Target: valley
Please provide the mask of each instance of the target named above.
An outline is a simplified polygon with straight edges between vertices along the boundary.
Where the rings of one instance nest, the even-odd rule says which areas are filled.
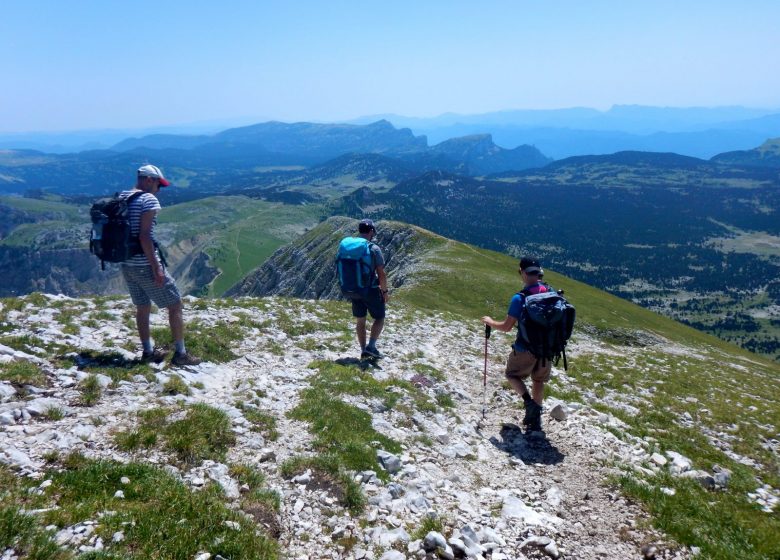
[[[25,251],[79,250],[85,208],[96,194],[125,186],[134,166],[150,157],[167,165],[176,186],[161,195],[160,236],[170,246],[176,263],[192,252],[197,265],[182,268],[184,287],[192,294],[219,296],[259,266],[279,247],[330,215],[361,216],[410,222],[452,238],[517,256],[528,252],[540,255],[544,265],[760,353],[780,359],[780,257],[777,250],[780,173],[773,162],[776,146],[771,140],[752,150],[724,153],[708,160],[668,153],[628,152],[554,160],[521,146],[510,151],[496,146],[489,135],[472,135],[427,146],[425,139],[381,121],[368,125],[289,125],[269,123],[196,138],[171,136],[136,139],[111,151],[58,155],[6,150],[0,158],[0,171],[6,179],[0,189],[28,196],[1,199],[0,210],[7,218],[0,248],[9,264],[36,260]],[[36,268],[5,285],[5,294],[22,294],[49,286],[73,295],[116,290],[116,283],[81,269],[78,280],[54,278],[71,273],[60,268],[48,282],[29,278],[51,275]]]

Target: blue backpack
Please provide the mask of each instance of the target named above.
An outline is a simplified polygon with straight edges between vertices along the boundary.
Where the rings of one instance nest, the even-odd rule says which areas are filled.
[[[374,272],[373,258],[371,252],[370,243],[362,237],[346,237],[340,243],[336,259],[336,265],[340,288],[345,298],[350,299],[357,299],[366,297],[373,283],[375,277]]]

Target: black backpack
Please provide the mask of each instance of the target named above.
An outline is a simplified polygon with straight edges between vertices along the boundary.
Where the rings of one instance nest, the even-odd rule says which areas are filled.
[[[129,215],[129,204],[144,192],[140,191],[127,196],[116,195],[112,198],[106,198],[96,201],[92,206],[90,210],[92,225],[90,236],[90,251],[101,260],[101,268],[105,270],[105,262],[121,263],[127,260],[132,256],[143,253],[138,236],[132,236]]]
[[[551,290],[543,293],[528,294],[523,291],[518,293],[524,297],[523,307],[518,325],[517,342],[528,349],[541,363],[542,367],[549,360],[556,364],[563,355],[564,369],[568,369],[565,351],[567,342],[571,336],[575,319],[575,308],[558,292]]]

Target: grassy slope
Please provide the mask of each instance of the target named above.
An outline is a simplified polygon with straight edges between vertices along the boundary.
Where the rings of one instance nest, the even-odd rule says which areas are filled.
[[[85,212],[73,205],[50,200],[29,199],[18,197],[0,196],[0,204],[25,212],[46,216],[42,220],[36,223],[26,223],[18,225],[9,235],[0,241],[2,245],[21,247],[27,247],[32,245],[38,235],[55,230],[68,229],[83,223],[89,219]]]
[[[173,227],[176,242],[198,236],[208,232],[210,238],[204,250],[211,258],[211,263],[223,271],[210,286],[209,295],[220,295],[241,278],[260,264],[278,248],[304,229],[316,225],[319,212],[316,206],[292,206],[235,196],[227,197],[218,196],[180,204],[166,208],[161,212],[159,222],[161,226],[169,225]]]
[[[587,395],[597,397],[594,406],[625,421],[625,434],[643,438],[657,451],[673,450],[691,458],[695,468],[711,471],[716,464],[734,471],[731,484],[726,492],[709,492],[693,482],[666,476],[651,478],[648,487],[630,475],[620,481],[626,492],[643,501],[654,516],[654,522],[683,543],[701,547],[704,558],[778,558],[780,554],[780,518],[777,511],[769,515],[747,500],[746,494],[756,489],[759,480],[780,488],[780,461],[766,443],[776,438],[780,427],[780,365],[771,361],[584,284],[547,271],[545,279],[556,288],[565,290],[567,298],[577,307],[579,329],[588,328],[615,356],[584,349],[571,358],[569,373],[573,383],[566,385],[554,378],[549,391],[569,400],[584,400]],[[458,243],[430,234],[428,260],[432,266],[413,283],[396,291],[395,298],[417,307],[474,320],[475,334],[481,332],[480,317],[485,314],[503,319],[511,295],[520,288],[517,261],[510,257]],[[659,346],[631,345],[637,331],[656,333],[671,342]],[[722,451],[707,434],[727,443],[732,451],[757,463],[753,467],[742,464]],[[627,396],[639,412],[631,413],[614,406],[614,397]],[[503,353],[513,335],[492,340],[493,351]],[[674,488],[678,494],[669,497],[660,490],[661,486]],[[691,415],[693,423],[683,420],[686,413]]]

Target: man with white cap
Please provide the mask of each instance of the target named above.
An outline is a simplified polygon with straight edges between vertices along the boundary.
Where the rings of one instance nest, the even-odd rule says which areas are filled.
[[[176,347],[171,363],[177,366],[198,365],[201,360],[187,353],[184,343],[183,305],[180,294],[172,278],[165,269],[154,234],[157,214],[161,207],[156,195],[162,187],[166,187],[170,185],[159,168],[153,165],[143,165],[137,171],[137,182],[134,189],[122,192],[120,196],[133,197],[128,206],[131,235],[138,238],[138,248],[135,254],[122,264],[121,269],[133,302],[136,307],[136,324],[143,347],[142,362],[161,361],[166,357],[165,351],[153,347],[150,330],[150,316],[152,301],[160,308],[168,308],[170,330]]]

